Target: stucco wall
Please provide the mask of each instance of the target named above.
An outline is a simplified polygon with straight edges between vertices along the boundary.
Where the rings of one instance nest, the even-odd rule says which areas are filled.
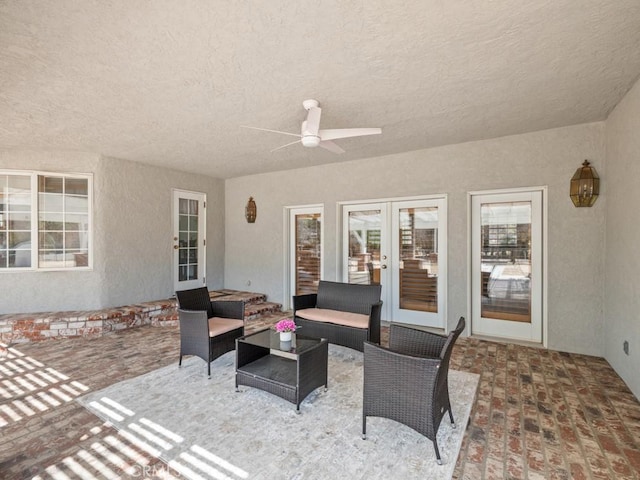
[[[640,225],[636,211],[640,196],[637,185],[640,174],[640,80],[618,105],[606,121],[606,139],[607,173],[604,181],[609,185],[606,208],[606,242],[605,269],[606,297],[603,327],[605,334],[605,357],[629,386],[636,396],[640,399],[640,372],[638,368],[640,360]],[[626,339],[630,343],[629,356],[623,353],[623,343]]]
[[[565,351],[602,355],[603,262],[605,194],[593,208],[575,208],[568,197],[569,180],[584,159],[590,159],[598,170],[604,173],[604,124],[595,123],[412,152],[345,163],[334,164],[226,180],[225,192],[226,227],[225,288],[246,288],[267,293],[272,301],[284,302],[284,230],[283,207],[292,205],[325,204],[324,279],[337,279],[336,202],[345,201],[447,193],[448,197],[448,325],[453,328],[458,316],[467,314],[468,279],[467,274],[467,191],[548,185],[549,216],[548,221],[548,347]],[[257,199],[258,213],[255,225],[244,221],[244,207],[250,195]],[[329,155],[320,151],[300,153],[312,155]],[[264,161],[278,161],[268,157]]]
[[[223,284],[224,250],[224,183],[220,180],[89,154],[73,152],[23,152],[7,150],[0,152],[0,169],[87,173],[94,174],[94,267],[92,271],[74,272],[36,272],[0,271],[0,314],[30,312],[97,309],[166,298],[173,294],[171,263],[172,259],[171,202],[173,188],[205,192],[208,196],[207,241],[207,279],[209,288],[220,288]]]
[[[223,284],[224,246],[224,184],[222,180],[105,157],[100,163],[95,179],[96,201],[96,223],[95,227],[96,249],[101,255],[100,261],[104,263],[104,276],[102,298],[102,305],[126,305],[134,302],[166,298],[173,294],[172,271],[173,240],[172,223],[172,188],[207,193],[207,283],[210,288],[221,288]]]

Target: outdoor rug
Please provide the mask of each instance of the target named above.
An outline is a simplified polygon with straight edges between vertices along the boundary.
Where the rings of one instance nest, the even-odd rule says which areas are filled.
[[[272,480],[345,479],[451,479],[478,385],[479,375],[450,370],[449,382],[453,413],[458,428],[452,428],[446,414],[437,434],[443,465],[437,466],[432,442],[408,427],[387,419],[369,417],[367,421],[367,440],[361,438],[362,410],[363,356],[361,352],[329,344],[329,387],[326,393],[322,387],[311,393],[301,404],[301,414],[296,414],[295,405],[261,390],[243,386],[240,393],[235,391],[235,352],[229,352],[211,363],[212,379],[207,378],[205,362],[195,357],[185,357],[182,368],[174,364],[89,394],[77,399],[88,409],[117,428],[126,438],[137,438],[166,462],[176,477],[193,479]]]

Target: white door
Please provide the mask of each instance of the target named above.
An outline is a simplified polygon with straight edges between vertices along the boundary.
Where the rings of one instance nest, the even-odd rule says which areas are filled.
[[[446,281],[446,200],[442,198],[394,201],[353,205],[344,205],[342,214],[343,224],[343,282],[364,284],[379,283],[382,287],[381,297],[383,301],[382,320],[439,328],[445,327]]]
[[[173,190],[173,284],[176,291],[200,287],[206,284],[205,234],[206,230],[206,194],[203,193]]]
[[[446,202],[444,198],[392,202],[392,259],[391,266],[393,291],[392,298],[392,317],[395,322],[438,328],[445,328],[447,238],[446,237]]]
[[[542,293],[543,283],[542,190],[532,190],[507,193],[483,194],[472,195],[472,333],[542,343]]]

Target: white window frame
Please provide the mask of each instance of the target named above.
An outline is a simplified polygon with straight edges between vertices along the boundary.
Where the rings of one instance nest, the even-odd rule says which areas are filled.
[[[0,175],[10,175],[30,177],[31,195],[31,267],[6,267],[0,268],[0,274],[7,273],[27,272],[42,271],[84,271],[93,270],[93,174],[27,170],[0,170]],[[40,237],[39,233],[38,188],[38,176],[49,176],[54,177],[87,179],[88,224],[87,240],[88,260],[86,266],[63,267],[40,267],[38,262]]]

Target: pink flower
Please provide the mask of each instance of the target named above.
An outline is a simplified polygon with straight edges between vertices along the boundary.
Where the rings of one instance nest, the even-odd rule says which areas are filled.
[[[275,330],[280,333],[283,332],[293,332],[295,331],[297,327],[295,323],[292,319],[288,318],[286,318],[279,321],[275,324]]]

